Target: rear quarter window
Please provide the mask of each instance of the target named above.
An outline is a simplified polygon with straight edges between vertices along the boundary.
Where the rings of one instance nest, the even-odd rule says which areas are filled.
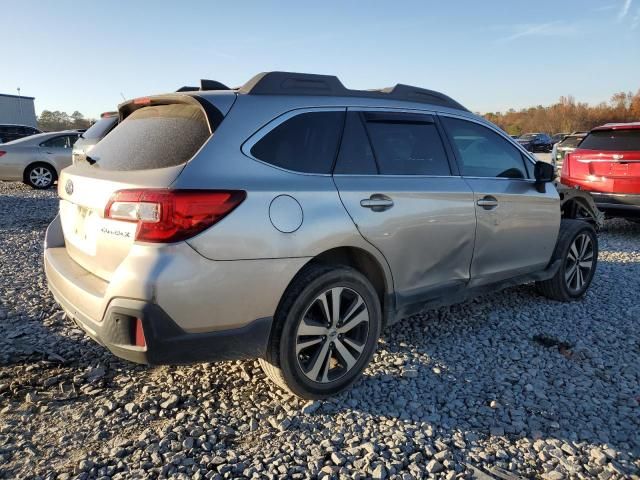
[[[145,106],[133,112],[108,135],[101,140],[91,152],[90,156],[96,162],[95,166],[107,170],[145,170],[175,166],[188,162],[211,135],[206,117],[200,106],[180,104]]]
[[[618,151],[640,151],[640,129],[630,129],[628,130],[603,130],[590,132],[585,138],[579,146],[580,149]]]
[[[250,151],[252,156],[257,159],[275,166],[298,172],[325,174],[330,173],[338,150],[338,144],[344,121],[344,112],[339,111],[301,113],[281,123],[268,133],[252,146]]]

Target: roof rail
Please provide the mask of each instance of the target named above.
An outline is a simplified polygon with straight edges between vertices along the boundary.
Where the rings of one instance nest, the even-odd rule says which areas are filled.
[[[175,91],[177,92],[199,91],[222,90],[230,90],[230,88],[222,83],[214,80],[201,79],[200,83],[200,87],[190,86],[184,86]]]
[[[322,96],[359,97],[401,100],[442,106],[455,109],[468,111],[465,107],[451,98],[439,92],[402,84],[378,90],[357,90],[347,89],[336,76],[276,71],[272,72],[264,72],[256,75],[238,89],[238,93],[254,95],[299,95]]]

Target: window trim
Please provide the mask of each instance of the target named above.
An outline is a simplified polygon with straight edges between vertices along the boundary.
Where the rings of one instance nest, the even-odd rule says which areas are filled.
[[[493,125],[485,123],[476,119],[465,116],[438,112],[437,117],[447,117],[459,120],[464,120],[484,127],[497,134],[506,141],[515,147],[521,154],[523,161],[523,167],[528,177],[534,170],[535,164],[538,160],[533,158],[529,152],[516,142],[509,136],[501,131]],[[461,178],[476,179],[487,179],[498,180],[517,181],[531,183],[537,182],[534,178],[518,178],[498,177],[476,176],[466,176],[462,174],[462,163],[457,154],[453,145],[453,141],[450,136],[448,130],[443,126],[444,133],[453,155],[458,165]],[[527,169],[526,159],[531,163],[531,170]]]
[[[241,152],[246,156],[264,165],[289,173],[304,175],[331,177],[335,166],[344,130],[344,120],[338,141],[338,147],[334,155],[331,166],[331,171],[328,173],[323,173],[303,172],[289,169],[270,163],[253,156],[251,150],[255,144],[277,127],[292,118],[305,113],[330,112],[342,112],[345,119],[346,117],[347,107],[342,106],[334,106],[330,107],[310,107],[292,110],[285,112],[274,118],[261,127],[244,141],[240,148]]]
[[[439,121],[437,112],[433,110],[426,110],[396,107],[347,106],[347,113],[352,112],[358,113],[372,150],[378,171],[378,174],[333,173],[333,176],[346,177],[406,178],[443,178],[460,177],[459,170],[443,128]],[[423,175],[401,174],[381,174],[380,170],[370,137],[364,116],[367,112],[385,114],[406,114],[432,117],[432,121],[427,122],[434,124],[440,136],[445,155],[450,168],[450,175]]]

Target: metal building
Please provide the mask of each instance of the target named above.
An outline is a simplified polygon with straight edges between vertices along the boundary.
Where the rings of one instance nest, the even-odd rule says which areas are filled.
[[[34,97],[21,96],[8,94],[4,94],[0,93],[0,124],[19,124],[37,127],[36,116],[34,102]]]

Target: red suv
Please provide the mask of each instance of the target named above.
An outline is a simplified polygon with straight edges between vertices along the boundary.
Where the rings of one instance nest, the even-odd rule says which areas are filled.
[[[640,218],[640,121],[631,123],[610,123],[592,129],[575,151],[566,155],[561,172],[561,183],[573,187],[577,187],[591,193],[597,206],[611,216]]]

